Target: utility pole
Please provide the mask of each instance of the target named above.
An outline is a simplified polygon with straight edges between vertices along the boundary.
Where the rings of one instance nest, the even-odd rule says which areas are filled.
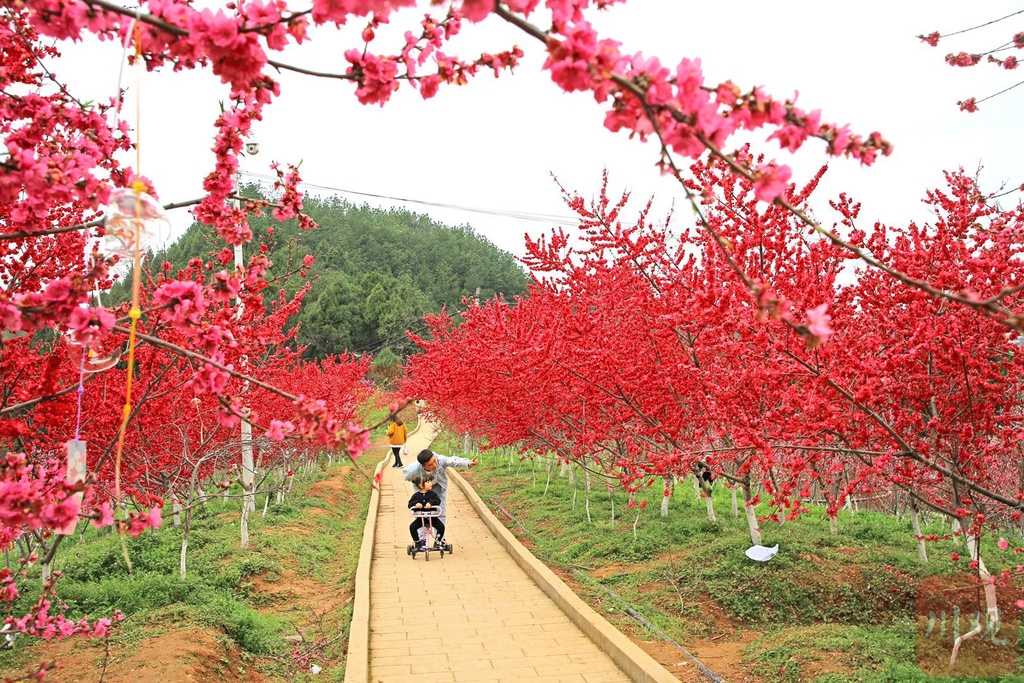
[[[255,469],[252,445],[252,426],[248,419],[250,409],[246,406],[241,409],[241,448],[242,460],[241,477],[243,490],[242,547],[248,547],[248,512],[255,512],[255,492],[254,488],[255,474]],[[236,272],[244,267],[243,252],[242,245],[234,245],[234,263]],[[235,302],[237,310],[236,319],[240,319],[244,311],[244,303],[241,298],[241,288]],[[238,198],[232,200],[235,209],[241,208]],[[238,190],[240,176],[236,175],[235,189]],[[249,387],[247,381],[241,393],[246,393]]]

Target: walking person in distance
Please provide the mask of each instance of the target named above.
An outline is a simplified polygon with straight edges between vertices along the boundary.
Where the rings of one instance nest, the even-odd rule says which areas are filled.
[[[394,458],[393,468],[403,468],[402,455],[407,438],[407,428],[405,424],[398,415],[393,415],[391,424],[388,426],[387,435]]]

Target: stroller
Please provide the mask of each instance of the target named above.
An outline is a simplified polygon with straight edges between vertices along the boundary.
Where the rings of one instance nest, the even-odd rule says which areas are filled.
[[[445,552],[453,554],[453,546],[442,539],[435,537],[436,533],[432,524],[432,520],[443,516],[444,512],[440,507],[425,509],[416,509],[410,508],[410,514],[415,519],[420,519],[422,527],[421,538],[424,542],[421,548],[413,544],[408,544],[407,553],[415,560],[417,553],[423,553],[425,561],[429,561],[430,552],[439,552],[443,559]]]

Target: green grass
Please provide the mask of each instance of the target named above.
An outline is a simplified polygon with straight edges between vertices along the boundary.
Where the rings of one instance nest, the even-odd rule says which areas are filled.
[[[924,577],[968,568],[949,559],[953,549],[966,556],[964,548],[948,540],[928,544],[930,563],[920,565],[910,521],[875,511],[840,512],[838,534],[832,535],[823,508],[781,525],[767,521],[762,524],[762,545],[780,544],[779,554],[766,564],[750,561],[743,552],[752,545],[740,502],[739,518],[732,517],[730,492],[716,484],[713,496],[717,522],[708,521],[704,500],[697,501],[690,481],[675,486],[667,517],[661,517],[662,488],[660,483],[639,492],[633,509],[626,493],[616,492],[613,503],[600,478],[592,476],[588,518],[583,474],[577,469],[574,486],[553,467],[549,483],[545,467],[497,452],[487,452],[467,477],[498,517],[546,563],[569,574],[583,596],[620,628],[648,640],[655,637],[625,613],[631,607],[678,643],[721,636],[731,627],[763,634],[744,650],[743,665],[767,681],[928,680],[915,665],[915,601],[917,582]],[[982,549],[991,572],[1017,565],[1012,553],[997,550],[994,539],[986,540]],[[451,437],[435,442],[437,451],[461,453],[461,442]],[[935,523],[923,533],[945,534],[950,529]],[[770,512],[764,503],[756,510],[762,517]],[[911,578],[899,578],[887,565]],[[1015,674],[1024,673],[1019,661]]]
[[[305,680],[291,665],[285,638],[300,625],[307,629],[307,643],[322,638],[331,644],[319,651],[317,661],[331,660],[333,665],[325,674],[343,677],[345,648],[352,606],[348,605],[312,624],[308,613],[297,613],[254,591],[256,578],[273,584],[287,568],[323,585],[323,592],[351,591],[369,496],[367,481],[348,466],[336,465],[327,471],[317,470],[317,480],[330,476],[346,480],[339,494],[347,514],[338,514],[339,506],[307,491],[313,482],[298,482],[282,504],[271,504],[266,518],[262,517],[262,494],[249,520],[250,548],[241,550],[239,529],[240,501],[215,498],[193,511],[187,559],[187,579],[178,577],[182,527],[174,527],[168,514],[163,527],[126,540],[133,570],[124,563],[120,539],[112,531],[88,529],[83,538],[68,538],[58,551],[53,568],[62,573],[56,588],[70,618],[110,616],[116,609],[128,616],[113,638],[114,645],[131,648],[136,642],[170,628],[197,626],[212,630],[235,643],[245,656],[261,662],[266,674],[281,680]],[[11,650],[0,651],[0,671],[13,673],[28,662],[40,659],[39,645],[22,636]],[[20,615],[37,599],[38,573],[21,580],[22,596],[12,611]],[[291,531],[301,525],[303,534]]]

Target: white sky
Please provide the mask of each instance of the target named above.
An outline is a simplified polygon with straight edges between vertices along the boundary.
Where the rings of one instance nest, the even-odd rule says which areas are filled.
[[[683,0],[631,0],[603,14],[597,25],[602,36],[621,40],[623,52],[642,51],[672,68],[683,57],[701,57],[708,82],[731,79],[744,90],[758,84],[780,100],[798,91],[800,106],[823,111],[823,121],[850,124],[856,133],[882,132],[896,147],[893,155],[866,169],[851,160],[834,160],[819,197],[818,219],[830,222],[825,198],[844,190],[864,203],[863,222],[878,220],[893,224],[927,219],[919,202],[925,189],[942,183],[942,169],[983,167],[983,188],[1024,182],[1015,135],[1024,99],[1024,86],[987,103],[975,114],[960,113],[955,102],[973,95],[980,98],[1012,85],[1024,75],[986,65],[955,70],[942,62],[947,51],[984,51],[1004,42],[1020,28],[1017,18],[928,47],[914,36],[936,30],[946,33],[981,24],[1024,8],[1022,1],[990,0],[982,4],[935,0],[863,0],[857,3],[744,0],[714,3]],[[242,160],[242,171],[268,175],[271,161],[299,163],[303,180],[320,186],[483,209],[569,216],[549,175],[554,172],[565,186],[591,196],[599,189],[603,168],[609,168],[612,191],[633,190],[636,204],[655,194],[658,217],[674,202],[682,207],[682,191],[656,171],[657,148],[603,129],[604,108],[586,94],[564,94],[539,67],[544,57],[541,44],[494,16],[479,25],[466,25],[458,43],[447,51],[468,59],[483,50],[494,52],[519,44],[528,54],[519,69],[496,80],[485,72],[462,88],[445,87],[429,102],[405,84],[384,108],[357,104],[351,83],[281,73],[282,96],[268,108],[253,137],[262,146],[258,156]],[[141,171],[154,181],[163,203],[200,197],[202,179],[212,166],[213,123],[228,89],[208,74],[143,74],[141,85]],[[115,92],[123,52],[117,44],[62,45],[66,58],[56,69],[86,99],[108,98]],[[525,232],[539,236],[559,222],[536,222],[409,204],[405,207],[449,225],[468,224],[501,248],[522,256]],[[272,58],[319,71],[344,72],[343,50],[358,44],[359,24],[345,30],[345,40],[317,34],[312,42]],[[804,179],[825,160],[823,143],[811,142],[794,158],[770,142],[754,148],[795,167],[795,179]],[[398,50],[404,30],[415,29],[422,9],[394,13],[395,36],[378,38],[380,52]],[[400,203],[338,193],[353,202],[389,207]],[[184,210],[171,217],[176,236],[192,221]],[[134,122],[134,96],[130,93],[125,114]],[[123,83],[134,87],[134,76],[126,69]]]

